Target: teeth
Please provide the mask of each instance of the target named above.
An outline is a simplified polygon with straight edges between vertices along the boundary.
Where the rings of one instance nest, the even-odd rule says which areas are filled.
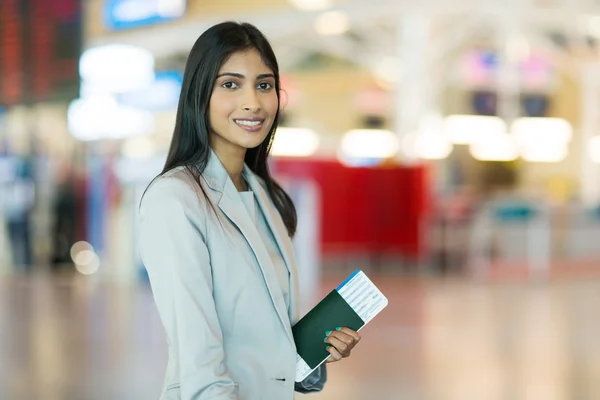
[[[261,124],[261,121],[254,121],[240,120],[236,120],[237,125],[238,124],[252,127],[257,126]]]

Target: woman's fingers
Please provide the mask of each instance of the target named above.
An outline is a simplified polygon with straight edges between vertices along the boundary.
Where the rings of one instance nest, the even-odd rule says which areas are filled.
[[[355,341],[355,344],[359,342],[361,338],[360,334],[357,332],[351,329],[344,327],[338,331],[344,333],[353,337]]]
[[[336,348],[330,345],[327,349],[327,350],[331,355],[327,360],[326,362],[329,363],[335,362],[339,361],[343,359],[343,357]]]
[[[343,358],[350,356],[350,354],[355,345],[360,341],[361,337],[357,332],[348,328],[340,328],[334,331],[330,331],[326,332],[326,337],[325,342],[331,346],[327,349],[331,355],[327,362],[334,362],[339,361]]]

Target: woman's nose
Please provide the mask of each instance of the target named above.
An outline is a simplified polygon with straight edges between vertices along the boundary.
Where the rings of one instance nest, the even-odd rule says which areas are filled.
[[[242,108],[246,111],[249,111],[254,113],[259,111],[260,109],[260,104],[257,96],[254,90],[250,91],[248,91],[244,96],[242,104]]]

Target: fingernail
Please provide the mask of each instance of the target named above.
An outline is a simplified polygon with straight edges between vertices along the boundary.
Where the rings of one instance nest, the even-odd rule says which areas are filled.
[[[324,342],[326,342],[328,338],[326,336],[324,339]]]
[[[326,348],[326,350],[330,348],[332,346],[327,345],[329,346],[326,346],[325,350]]]
[[[326,336],[329,336],[330,335],[332,331],[328,330],[327,332],[326,330]]]
[[[336,327],[336,331],[340,331],[342,328],[340,327]]]

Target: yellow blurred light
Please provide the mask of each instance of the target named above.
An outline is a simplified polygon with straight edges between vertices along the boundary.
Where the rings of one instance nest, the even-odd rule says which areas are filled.
[[[511,131],[517,142],[523,159],[530,162],[559,162],[564,160],[568,154],[568,144],[573,136],[571,124],[564,119],[558,118],[525,117],[515,120],[511,127]]]
[[[464,115],[452,115],[445,118],[444,129],[446,134],[452,143],[457,144],[472,144],[491,136],[497,136],[507,133],[507,125],[501,118],[494,116]]]
[[[146,136],[140,136],[138,137],[134,137],[127,139],[124,143],[121,151],[122,155],[128,158],[135,159],[144,159],[151,158],[156,152],[156,145],[154,141],[150,138]]]
[[[476,159],[482,161],[511,161],[517,159],[519,155],[517,146],[513,138],[508,133],[501,133],[503,134],[486,135],[484,139],[476,142],[470,145],[470,154]]]
[[[345,33],[349,28],[350,22],[348,17],[346,13],[339,11],[328,11],[318,16],[315,21],[314,27],[317,33],[321,35],[339,35]]]
[[[588,143],[588,154],[591,159],[594,163],[600,163],[600,136],[595,136],[591,138],[590,138]]]
[[[545,142],[565,144],[570,142],[573,134],[571,124],[563,118],[556,118],[526,117],[517,119],[511,125],[511,132],[517,140],[520,146],[533,147]]]
[[[587,32],[583,29],[582,30],[584,34],[590,32],[589,33],[589,34],[596,38],[600,38],[600,16],[593,16],[588,19],[587,28]]]
[[[315,154],[319,146],[319,137],[314,131],[304,128],[299,128],[281,127],[277,129],[271,152],[275,156],[307,157]]]
[[[295,7],[302,10],[311,11],[323,10],[328,8],[332,6],[331,0],[289,0]]]
[[[564,145],[557,145],[553,147],[549,146],[542,146],[542,145],[538,148],[531,148],[523,149],[520,151],[522,159],[529,162],[541,162],[548,163],[561,162],[566,158],[568,154],[568,148]]]
[[[400,59],[397,57],[384,57],[372,66],[372,71],[374,76],[377,81],[383,83],[382,86],[386,88],[391,88],[400,80],[402,72]]]
[[[417,133],[416,136],[414,146],[414,152],[419,158],[433,160],[446,159],[452,151],[453,147],[447,137],[441,132],[424,130]]]
[[[349,131],[343,136],[340,149],[343,156],[350,158],[386,158],[395,156],[399,152],[400,145],[398,137],[392,132],[387,130],[373,129],[357,129]]]

